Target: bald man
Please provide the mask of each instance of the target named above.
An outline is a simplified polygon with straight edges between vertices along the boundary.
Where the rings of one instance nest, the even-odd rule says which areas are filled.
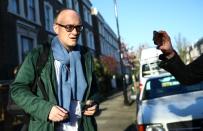
[[[78,38],[83,28],[80,16],[76,11],[69,9],[62,9],[56,16],[53,28],[56,34],[51,43],[50,52],[46,63],[40,75],[43,84],[45,89],[48,96],[48,100],[44,100],[42,93],[38,86],[36,94],[33,94],[29,89],[36,76],[35,75],[35,64],[40,52],[41,48],[33,50],[28,54],[23,63],[13,83],[12,82],[11,95],[12,99],[16,102],[16,104],[23,108],[31,117],[29,125],[29,130],[36,131],[81,131],[96,131],[97,129],[96,122],[94,116],[95,113],[98,109],[98,94],[96,81],[93,72],[92,62],[92,58],[91,53],[86,51],[80,47],[77,43]]]

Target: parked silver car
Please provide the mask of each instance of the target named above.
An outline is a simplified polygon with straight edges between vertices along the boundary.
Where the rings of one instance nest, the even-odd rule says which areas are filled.
[[[148,79],[139,97],[138,103],[137,126],[138,131],[203,131],[203,82],[194,85],[188,86],[184,86],[179,83],[171,74],[164,75]]]

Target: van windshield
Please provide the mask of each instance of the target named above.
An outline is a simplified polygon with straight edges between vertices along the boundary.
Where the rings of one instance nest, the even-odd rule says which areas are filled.
[[[201,90],[203,90],[203,85],[202,87],[203,82],[196,84],[188,86],[181,85],[175,78],[174,76],[171,75],[167,76],[161,77],[149,79],[146,83],[143,94],[143,98],[146,99],[151,99],[166,96],[178,94],[183,93],[191,92]]]
[[[155,75],[159,74],[163,72],[163,68],[162,70],[159,66],[158,67],[159,61],[155,61],[157,62],[153,62],[145,64],[142,65],[142,76],[144,77],[148,76]]]

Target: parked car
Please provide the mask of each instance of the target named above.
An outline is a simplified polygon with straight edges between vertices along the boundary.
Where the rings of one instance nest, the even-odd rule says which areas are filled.
[[[146,83],[138,99],[137,127],[138,131],[203,131],[203,82],[194,85],[188,86],[181,85],[175,78],[175,77],[170,74],[165,74],[153,78],[149,78]]]

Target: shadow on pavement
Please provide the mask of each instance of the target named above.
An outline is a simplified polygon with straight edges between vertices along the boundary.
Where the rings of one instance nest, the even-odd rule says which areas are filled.
[[[127,127],[124,131],[137,131],[136,126],[133,122],[132,124]]]
[[[115,90],[115,91],[111,93],[111,96],[110,94],[106,100],[112,99],[121,95],[122,95],[123,92],[119,90]]]
[[[107,110],[107,108],[100,108],[98,112],[96,112],[95,116],[99,116],[102,112],[103,111]]]

